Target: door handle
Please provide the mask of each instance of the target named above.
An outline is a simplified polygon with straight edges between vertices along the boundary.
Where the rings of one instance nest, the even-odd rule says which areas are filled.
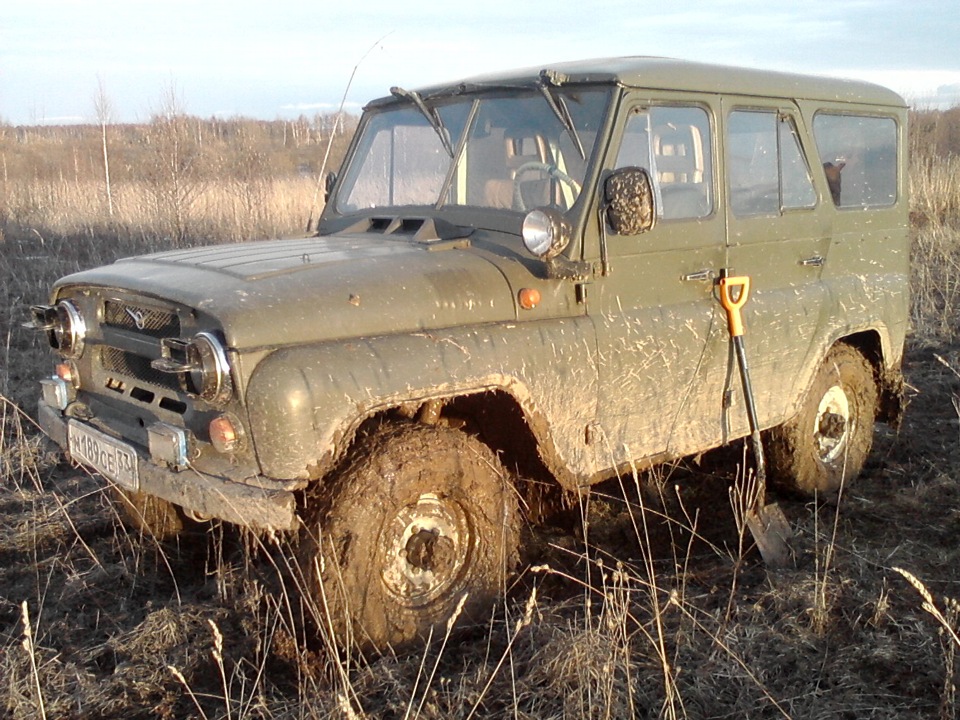
[[[716,272],[712,269],[705,269],[699,271],[683,275],[682,280],[686,282],[695,281],[703,282],[708,281],[712,281],[716,276]]]
[[[809,258],[800,261],[799,264],[805,267],[822,267],[825,262],[825,258],[819,255],[816,255]]]

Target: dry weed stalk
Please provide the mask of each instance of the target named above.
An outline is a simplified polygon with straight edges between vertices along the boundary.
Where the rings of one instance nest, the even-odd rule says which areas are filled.
[[[830,604],[828,594],[830,574],[835,554],[839,523],[841,502],[846,484],[842,480],[834,506],[834,511],[830,537],[821,552],[820,511],[820,505],[819,498],[815,499],[814,508],[814,535],[815,547],[814,556],[815,562],[814,579],[816,588],[812,619],[814,632],[819,635],[825,635],[829,624]]]
[[[42,493],[44,489],[40,474],[41,470],[41,457],[42,440],[34,421],[23,411],[4,396],[0,394],[0,481],[13,483],[17,488],[22,488],[29,482],[37,493]]]
[[[420,702],[413,717],[418,718],[422,711],[435,677],[437,670],[454,627],[462,612],[470,593],[463,593],[453,613],[446,623],[445,634],[430,674],[424,686]],[[430,635],[425,646],[417,676],[404,716],[404,720],[409,718],[418,689],[428,651],[432,640],[432,626]]]
[[[960,645],[960,603],[955,598],[943,597],[944,611],[939,608],[933,596],[922,581],[912,573],[900,567],[891,568],[901,575],[919,594],[923,601],[920,607],[937,622],[942,637],[947,638],[942,644],[945,672],[943,694],[941,704],[941,718],[947,719],[956,717],[956,685],[955,680],[957,651]]]
[[[203,720],[209,720],[199,700],[184,676],[181,671],[174,666],[168,664],[167,669],[178,680],[194,703]]]
[[[678,690],[676,679],[677,670],[668,649],[667,633],[663,620],[663,615],[666,608],[662,607],[660,597],[662,591],[659,586],[655,563],[651,551],[650,530],[637,468],[632,466],[632,476],[640,503],[640,523],[642,534],[638,531],[636,521],[631,510],[630,515],[642,549],[642,558],[647,581],[648,595],[655,623],[656,635],[655,647],[661,665],[664,691],[664,706],[663,711],[667,718],[674,720],[678,717],[678,713],[686,714],[683,710],[683,702]],[[668,597],[673,596],[671,592],[666,593]]]
[[[490,689],[494,681],[507,658],[511,655],[514,644],[523,629],[531,623],[537,600],[537,592],[535,587],[527,600],[523,616],[517,620],[512,633],[500,658],[491,672],[484,686],[466,717],[467,720],[475,716],[477,711]],[[448,623],[448,633],[453,624]]]
[[[36,660],[36,656],[33,638],[33,630],[29,614],[28,604],[25,599],[21,605],[24,634],[22,645],[28,655],[37,698],[37,705],[42,719],[46,720],[46,712],[39,672]]]
[[[729,624],[733,615],[736,601],[739,578],[744,564],[747,547],[747,534],[749,530],[747,519],[749,513],[755,509],[762,490],[755,474],[752,470],[748,470],[747,454],[747,444],[743,448],[743,457],[734,481],[727,492],[736,530],[736,551],[730,555],[733,567],[730,588],[727,598],[727,604],[723,620],[723,628]]]

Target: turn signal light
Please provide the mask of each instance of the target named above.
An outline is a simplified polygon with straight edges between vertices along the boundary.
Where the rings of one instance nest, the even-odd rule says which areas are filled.
[[[78,374],[74,365],[68,362],[56,364],[55,375],[69,385],[76,387],[78,386]]]
[[[541,300],[541,294],[538,289],[530,288],[522,288],[518,294],[518,302],[521,308],[528,310],[536,308],[539,304]]]
[[[239,424],[234,422],[231,418],[225,415],[221,415],[212,420],[209,425],[209,432],[211,444],[220,453],[231,453],[239,448],[241,437],[241,432],[239,428]]]

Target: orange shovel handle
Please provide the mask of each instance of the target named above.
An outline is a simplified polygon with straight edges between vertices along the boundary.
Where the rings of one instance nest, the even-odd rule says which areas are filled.
[[[740,312],[741,308],[745,305],[749,296],[750,284],[750,276],[740,276],[736,277],[724,277],[719,279],[719,291],[721,304],[727,314],[730,337],[737,337],[742,336],[744,332],[742,318]]]

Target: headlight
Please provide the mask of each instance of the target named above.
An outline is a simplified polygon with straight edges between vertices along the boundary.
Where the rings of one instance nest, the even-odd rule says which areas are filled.
[[[86,326],[82,316],[74,303],[68,300],[63,300],[52,306],[45,305],[31,307],[32,321],[29,326],[40,331],[46,331],[50,345],[63,357],[69,359],[79,358],[83,351],[86,332]]]
[[[228,398],[232,390],[229,364],[224,347],[214,335],[202,331],[196,335],[187,347],[187,361],[191,368],[184,375],[187,392],[213,403],[222,402]]]
[[[207,332],[200,332],[188,341],[172,338],[166,338],[161,341],[162,357],[150,363],[152,367],[163,372],[180,374],[182,386],[185,392],[214,404],[225,403],[230,397],[233,389],[229,364],[224,346],[214,334]]]
[[[549,208],[541,208],[530,211],[522,222],[522,236],[525,247],[534,255],[543,259],[549,259],[556,256],[563,251],[569,242],[571,233],[569,224],[559,212]]]

